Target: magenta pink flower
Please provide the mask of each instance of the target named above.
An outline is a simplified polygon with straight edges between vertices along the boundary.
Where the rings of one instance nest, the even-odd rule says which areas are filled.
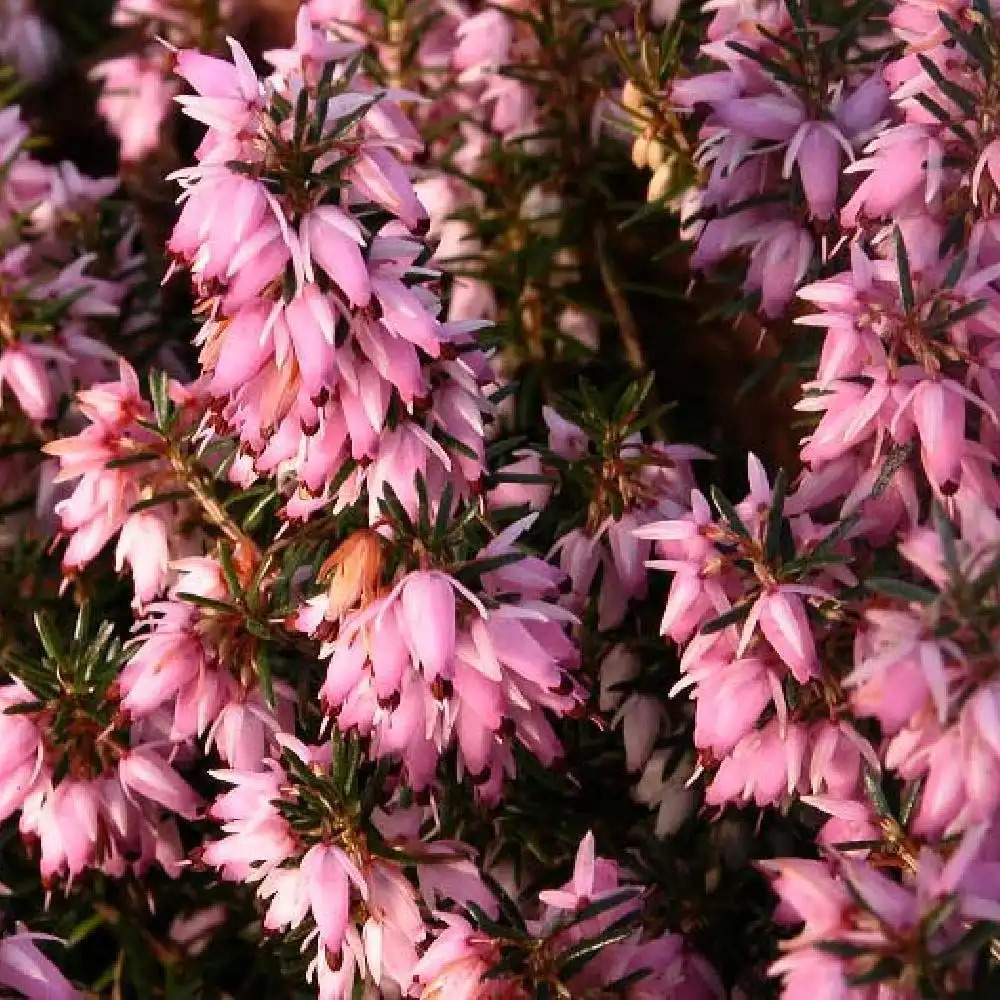
[[[32,420],[41,422],[48,419],[54,415],[55,398],[45,364],[46,357],[49,352],[43,347],[30,345],[7,347],[0,356],[0,386],[6,384],[27,416]]]
[[[798,724],[790,724],[783,730],[777,721],[772,721],[762,728],[743,737],[721,764],[705,796],[709,804],[718,805],[728,801],[754,802],[759,806],[776,805],[784,798],[800,790],[803,781],[808,738],[805,728]]]
[[[107,121],[120,142],[120,156],[124,163],[138,162],[158,148],[162,137],[162,130],[177,90],[170,80],[167,68],[167,51],[158,49],[151,49],[141,54],[132,54],[100,62],[91,72],[91,77],[101,82],[102,91],[97,110]]]
[[[360,832],[334,843],[327,839],[304,844],[277,806],[295,796],[294,781],[273,758],[261,772],[220,771],[215,775],[233,786],[212,805],[210,814],[223,823],[223,838],[205,846],[203,861],[221,868],[226,878],[258,882],[258,895],[268,903],[263,926],[273,931],[299,928],[308,918],[315,926],[318,950],[310,975],[318,976],[321,994],[340,997],[358,975],[369,975],[376,982],[394,982],[397,988],[409,986],[417,959],[416,948],[428,934],[415,891],[395,863],[368,852]],[[329,755],[306,746],[286,736],[285,747],[318,772],[329,764]]]
[[[599,902],[604,895],[611,895],[619,889],[617,867],[613,862],[597,857],[594,836],[589,831],[581,841],[577,851],[572,879],[562,889],[539,892],[539,902],[558,910],[572,911],[594,902]],[[622,904],[625,912],[637,904],[638,900]]]
[[[695,734],[695,746],[709,748],[716,754],[727,754],[756,724],[762,712],[771,703],[773,688],[764,663],[754,658],[730,659],[732,651],[723,657],[710,655],[687,671],[683,679],[674,690],[689,684],[694,684],[692,696],[696,699]]]
[[[430,682],[445,673],[455,653],[455,633],[456,595],[453,581],[443,574],[434,572],[418,572],[407,577],[399,593],[401,620],[411,653]]]
[[[250,122],[255,111],[261,107],[262,89],[251,63],[240,44],[229,38],[229,44],[234,62],[230,63],[189,49],[179,51],[176,55],[176,72],[197,91],[198,96],[180,95],[177,99],[187,114],[226,134],[236,135]]]
[[[40,940],[53,940],[49,935],[31,933],[21,924],[15,932],[0,939],[0,983],[29,1000],[80,1000],[82,994],[75,989],[54,964],[34,943]]]
[[[773,592],[765,593],[759,598],[745,624],[740,648],[745,648],[755,627],[759,626],[761,631],[781,660],[786,664],[797,681],[804,683],[817,673],[819,665],[812,631],[802,602],[796,591],[800,588],[779,586]]]
[[[308,59],[279,59],[283,68],[264,83],[248,76],[249,68],[238,47],[233,49],[235,65],[181,52],[179,68],[202,96],[181,99],[187,111],[210,127],[196,166],[178,172],[184,206],[171,240],[171,251],[190,271],[211,318],[199,338],[219,428],[229,426],[257,476],[292,472],[302,488],[287,499],[287,516],[307,517],[337,481],[340,503],[354,503],[363,485],[368,487],[372,522],[378,521],[384,482],[415,513],[414,477],[419,471],[435,494],[449,481],[465,496],[485,472],[484,415],[489,409],[481,387],[493,379],[485,357],[469,350],[473,328],[439,321],[440,303],[428,284],[437,274],[417,264],[428,219],[399,156],[420,146],[392,94],[373,91],[361,80],[324,104],[330,130],[347,115],[358,115],[348,137],[340,137],[314,167],[316,175],[337,161],[346,185],[340,204],[325,203],[318,197],[294,210],[253,177],[271,141],[256,112],[305,86],[316,108],[318,79]],[[397,218],[373,234],[359,221],[359,212],[369,201],[380,205]],[[296,46],[312,46],[316,38],[301,17]],[[293,294],[280,295],[284,269],[294,278]],[[363,465],[346,479],[339,474],[347,461]],[[247,164],[247,172],[229,168],[234,161]]]
[[[476,932],[472,925],[462,918],[453,914],[441,913],[440,918],[445,925],[413,968],[416,988],[410,993],[422,1000],[443,1000],[447,997],[457,1000],[479,1000],[482,990],[483,979],[495,959],[495,946]]]
[[[47,883],[66,876],[73,880],[91,866],[116,877],[131,869],[140,874],[155,860],[173,877],[178,873],[179,851],[177,831],[160,807],[194,815],[198,797],[157,751],[148,746],[123,747],[119,737],[111,737],[111,727],[93,751],[103,763],[95,774],[91,758],[81,767],[76,746],[56,744],[50,731],[52,704],[35,709],[36,698],[17,683],[0,693],[5,708],[27,705],[32,710],[0,716],[8,761],[6,779],[0,786],[0,807],[6,817],[20,809],[19,827],[23,835],[36,838],[40,848],[39,869]]]
[[[90,423],[78,435],[49,442],[43,449],[60,460],[56,482],[78,479],[72,493],[54,508],[70,541],[63,556],[64,572],[73,573],[93,560],[117,533],[116,568],[120,571],[128,564],[134,577],[136,606],[143,606],[164,591],[170,576],[171,543],[179,544],[172,531],[184,503],[161,504],[149,511],[132,511],[133,505],[159,491],[177,490],[176,474],[167,461],[150,452],[156,437],[139,422],[151,419],[150,405],[141,398],[135,373],[123,360],[117,381],[102,383],[78,393],[78,406]],[[147,455],[149,460],[131,464],[126,461],[136,455]],[[124,461],[123,465],[108,467],[109,463]]]
[[[156,753],[145,748],[135,748],[124,756],[119,765],[119,779],[127,794],[137,794],[157,803],[167,809],[187,818],[194,818],[199,812],[200,800],[186,783],[182,781],[170,765]]]
[[[456,742],[463,768],[475,779],[480,796],[495,798],[514,761],[507,741],[511,735],[544,762],[551,763],[562,751],[545,713],[567,714],[583,694],[571,678],[578,656],[564,629],[574,619],[554,602],[561,577],[554,568],[530,556],[482,575],[483,595],[472,593],[454,577],[438,570],[420,570],[404,575],[388,594],[343,615],[337,638],[323,646],[323,655],[329,657],[328,676],[320,694],[343,730],[355,728],[372,739],[375,754],[404,757],[411,781],[421,788],[431,779],[439,755]],[[514,544],[534,517],[511,526],[490,543],[480,558],[516,555]],[[321,617],[306,613],[300,616],[302,628],[316,629]]]
[[[361,252],[366,241],[361,227],[350,215],[334,206],[320,206],[307,215],[300,224],[301,244],[306,261],[311,257],[342,290],[352,306],[362,308],[368,305],[371,298],[371,283],[366,263]]]

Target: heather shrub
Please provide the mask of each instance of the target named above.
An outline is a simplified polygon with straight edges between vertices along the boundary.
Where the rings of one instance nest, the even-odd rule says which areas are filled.
[[[410,0],[83,0],[78,6],[8,0],[0,11],[0,607],[0,994],[30,998],[318,997],[322,1000],[914,1000],[1000,996],[1000,89],[1000,13],[986,0],[653,0]]]

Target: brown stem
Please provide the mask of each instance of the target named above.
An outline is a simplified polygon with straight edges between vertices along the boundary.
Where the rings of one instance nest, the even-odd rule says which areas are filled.
[[[172,468],[191,491],[209,521],[242,551],[259,557],[259,550],[253,540],[245,534],[213,494],[206,479],[195,461],[189,456],[174,442],[170,442],[168,455]]]
[[[618,283],[613,266],[607,251],[607,240],[605,227],[602,222],[596,227],[595,238],[596,254],[602,281],[620,331],[627,361],[637,372],[645,372],[647,367],[641,344],[639,332],[626,299]]]

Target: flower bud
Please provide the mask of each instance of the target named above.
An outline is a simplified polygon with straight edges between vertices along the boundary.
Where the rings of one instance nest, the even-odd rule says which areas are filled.
[[[633,112],[639,112],[643,109],[644,103],[643,97],[640,90],[633,81],[629,80],[624,83],[621,101],[623,107]]]
[[[647,191],[647,201],[654,202],[664,198],[672,185],[675,172],[675,160],[671,158],[661,164],[655,171],[650,180]]]
[[[669,149],[664,143],[654,137],[650,141],[647,156],[648,166],[655,171],[666,162],[669,156]]]
[[[632,162],[637,169],[645,169],[649,163],[649,153],[650,139],[644,135],[639,135],[634,142],[632,149]]]
[[[382,564],[381,540],[376,532],[363,528],[349,536],[322,564],[318,575],[319,581],[327,583],[328,606],[325,617],[329,620],[336,620],[360,601],[365,603],[373,597],[381,574]]]

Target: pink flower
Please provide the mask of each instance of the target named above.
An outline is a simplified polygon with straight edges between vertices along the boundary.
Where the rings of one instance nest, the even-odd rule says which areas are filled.
[[[195,88],[199,96],[181,95],[177,99],[188,115],[223,132],[236,135],[249,123],[262,99],[262,89],[248,56],[237,41],[228,39],[233,58],[233,64],[189,49],[181,50],[176,54],[176,72]]]
[[[459,70],[472,71],[477,75],[498,70],[507,59],[513,36],[511,19],[499,10],[486,10],[462,20],[457,30],[459,43],[452,56],[453,63]],[[467,72],[463,79],[470,78]]]
[[[965,429],[966,406],[965,401],[966,392],[948,379],[937,381],[924,381],[917,384],[910,397],[914,422],[920,437],[923,463],[929,479],[939,487],[955,480],[962,457],[966,450]]]
[[[48,789],[41,789],[25,803],[20,824],[22,831],[33,832],[40,838],[41,857],[39,866],[43,878],[52,878],[66,869],[71,877],[79,875],[94,862],[98,839],[104,827],[101,811],[102,789],[96,782],[67,779]]]
[[[69,982],[49,959],[36,946],[35,941],[52,939],[47,935],[31,933],[20,924],[17,932],[0,939],[0,983],[29,1000],[79,1000],[82,996]]]
[[[348,176],[360,194],[382,206],[399,218],[410,230],[420,230],[428,224],[426,211],[418,200],[404,169],[397,160],[384,150],[373,147],[361,153],[348,170]]]
[[[401,616],[411,650],[430,680],[446,673],[455,649],[455,622],[456,604],[452,581],[444,574],[433,572],[420,572],[409,575],[400,592]]]
[[[620,892],[623,887],[620,883],[618,866],[612,861],[596,856],[594,835],[589,831],[581,841],[576,854],[572,878],[562,889],[541,891],[538,896],[540,902],[558,911],[575,911]],[[623,916],[638,909],[640,904],[638,891],[635,896],[612,907],[589,923],[599,926],[612,923]],[[584,938],[592,927],[576,925],[572,933]]]
[[[772,689],[765,666],[760,660],[751,657],[727,661],[712,657],[695,666],[687,672],[685,680],[678,683],[695,683],[694,695],[697,700],[694,741],[696,746],[711,749],[715,754],[728,753],[755,725],[761,714],[772,698]]]
[[[116,568],[120,573],[127,561],[131,569],[135,588],[135,599],[138,606],[146,604],[162,591],[168,579],[170,556],[168,541],[168,526],[161,517],[154,512],[139,512],[128,517],[121,530],[116,551]]]
[[[850,905],[850,899],[844,887],[836,880],[827,864],[820,861],[787,858],[760,862],[759,867],[773,878],[773,889],[782,901],[775,918],[790,923],[805,921],[810,936],[819,939],[836,931],[840,926],[844,912]]]
[[[768,641],[799,683],[805,683],[818,672],[819,665],[812,628],[808,620],[803,604],[794,587],[780,587],[764,593],[756,603],[744,629],[742,646],[746,645],[748,635],[757,624]]]
[[[488,940],[484,940],[464,918],[444,912],[438,915],[445,926],[413,968],[415,987],[411,994],[425,1000],[479,1000],[483,977],[492,963],[494,948]]]
[[[17,683],[0,688],[0,706],[3,710],[0,720],[0,772],[3,776],[0,786],[0,818],[6,819],[16,811],[31,792],[43,769],[44,757],[44,746],[41,733],[35,723],[24,715],[7,713],[6,709],[25,703],[30,703],[33,699],[29,691]]]
[[[799,101],[793,97],[771,93],[765,93],[755,97],[742,97],[721,101],[715,108],[715,119],[719,125],[730,127],[755,139],[783,142],[791,139],[803,120],[805,112]]]
[[[196,818],[200,810],[200,799],[167,762],[155,752],[137,746],[124,756],[119,765],[119,778],[126,792],[142,796],[188,819]]]
[[[868,171],[868,175],[841,211],[841,223],[846,226],[856,225],[860,217],[877,218],[890,215],[913,195],[922,195],[926,202],[931,202],[940,189],[942,169],[943,150],[939,141],[928,134],[928,128],[914,125],[902,125],[873,140],[865,150],[871,154],[846,168],[847,173]]]
[[[306,260],[311,256],[343,291],[351,305],[358,307],[368,306],[371,296],[371,287],[367,267],[360,248],[365,245],[365,237],[359,225],[351,216],[334,206],[320,206],[304,217],[301,223],[301,243]]]
[[[326,948],[336,951],[341,947],[348,922],[350,899],[350,879],[355,881],[363,895],[367,896],[367,889],[361,876],[341,849],[317,845],[310,849],[303,858],[300,871],[311,910],[318,927],[321,941]]]
[[[706,802],[714,806],[729,801],[753,801],[759,806],[773,805],[798,790],[803,777],[805,753],[808,745],[806,732],[800,724],[790,724],[783,734],[777,722],[772,720],[762,729],[754,731],[741,739],[730,755],[723,760],[706,794]]]
[[[802,125],[789,144],[785,161],[785,174],[789,175],[792,162],[797,164],[805,195],[812,217],[826,220],[831,217],[836,206],[840,175],[840,145],[847,142],[829,123],[809,122]]]
[[[762,295],[762,310],[770,318],[780,315],[805,276],[814,251],[812,238],[808,232],[791,222],[776,220],[766,222],[749,230],[744,239],[755,244],[746,283],[747,289],[760,288]]]
[[[53,416],[55,400],[50,375],[46,372],[44,349],[29,345],[19,345],[5,347],[0,358],[0,388],[5,382],[28,417],[35,421],[44,421]]]
[[[558,890],[551,890],[538,893],[541,902],[559,909],[571,910],[594,901],[593,897],[597,867],[597,862],[594,835],[589,831],[582,840],[577,850],[572,878],[565,888]]]
[[[91,77],[102,82],[102,92],[98,102],[98,111],[104,117],[119,140],[121,161],[128,163],[138,162],[158,148],[162,137],[162,129],[176,91],[169,79],[164,61],[154,49],[147,54],[123,56],[100,63],[91,72]]]
[[[564,418],[550,407],[546,406],[543,410],[543,416],[549,431],[549,447],[554,453],[567,460],[573,460],[583,457],[587,452],[589,441],[585,432],[570,421]]]
[[[850,993],[855,992],[848,987],[839,961],[833,956],[814,949],[805,949],[790,952],[772,964],[769,970],[771,975],[783,977],[784,986],[782,995],[785,1000],[854,1000]]]

